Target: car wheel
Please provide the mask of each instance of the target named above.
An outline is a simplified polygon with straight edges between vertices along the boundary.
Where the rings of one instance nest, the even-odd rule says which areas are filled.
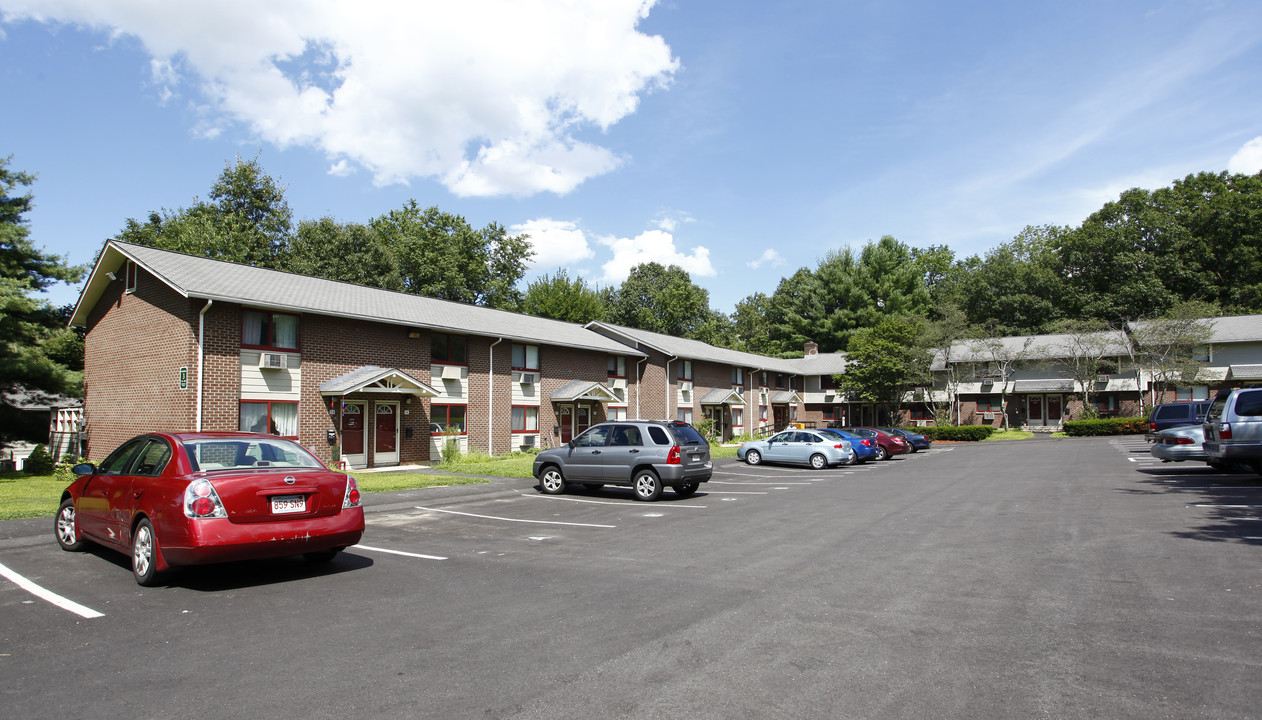
[[[323,564],[331,562],[338,554],[341,551],[337,548],[328,550],[303,553],[303,558],[311,563]]]
[[[911,444],[909,444],[909,449],[910,453],[914,453],[918,452],[918,450],[915,445]]]
[[[662,492],[662,484],[658,476],[651,470],[644,469],[636,473],[633,486],[636,499],[643,501],[656,501],[660,496]]]
[[[873,459],[877,461],[882,461],[888,459],[889,455],[883,446],[878,445],[875,452]]]
[[[147,518],[141,520],[135,529],[132,545],[132,558],[133,572],[136,582],[143,587],[151,587],[157,584],[157,564],[158,542],[151,523]]]
[[[540,477],[540,484],[542,491],[546,494],[560,494],[565,492],[566,486],[566,482],[559,468],[549,465],[543,472]]]
[[[593,492],[600,489],[604,486],[604,483],[583,483],[582,485],[585,490],[589,492]]]
[[[861,462],[859,458],[857,453],[853,453],[845,464],[848,465],[857,465]]]
[[[675,494],[681,497],[689,497],[695,494],[699,488],[700,483],[696,481],[691,481],[674,487]]]
[[[761,454],[756,450],[750,450],[746,453],[745,460],[750,466],[761,464],[762,460]]]
[[[63,550],[74,552],[83,550],[85,543],[79,536],[77,532],[76,515],[73,499],[69,498],[62,502],[57,513],[55,524],[55,532],[58,543]]]
[[[812,468],[818,470],[826,468],[828,463],[826,458],[821,454],[814,454],[809,458],[809,463]]]

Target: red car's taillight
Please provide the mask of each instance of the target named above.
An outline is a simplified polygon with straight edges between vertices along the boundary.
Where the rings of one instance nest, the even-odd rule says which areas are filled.
[[[679,446],[673,446],[670,450],[665,464],[672,465],[676,465],[681,464],[681,450]]]
[[[344,499],[343,508],[360,507],[361,497],[357,485],[357,481],[352,477],[347,475],[347,484]]]
[[[186,517],[199,519],[220,518],[227,518],[227,513],[218,495],[213,486],[208,480],[200,479],[192,482],[186,488],[184,496],[184,513]]]

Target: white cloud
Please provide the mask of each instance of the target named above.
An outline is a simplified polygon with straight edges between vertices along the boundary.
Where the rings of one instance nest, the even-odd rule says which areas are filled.
[[[1231,173],[1254,174],[1262,171],[1262,135],[1249,141],[1230,158],[1226,169]]]
[[[554,220],[547,218],[539,218],[509,227],[513,237],[525,233],[529,235],[528,239],[536,253],[533,259],[533,270],[540,271],[558,267],[567,267],[572,263],[592,258],[595,254],[588,243],[585,235],[575,222]]]
[[[604,272],[602,281],[609,284],[620,283],[627,278],[631,269],[640,264],[656,262],[664,266],[678,265],[693,276],[713,276],[717,274],[710,261],[708,249],[700,246],[693,248],[690,254],[684,254],[677,251],[673,234],[660,230],[649,230],[633,238],[600,238],[599,242],[612,250],[613,258],[602,265]]]
[[[786,264],[785,259],[775,249],[767,248],[758,259],[748,262],[746,265],[752,269],[757,269],[765,265],[776,267]]]
[[[679,64],[663,39],[636,30],[657,0],[604,0],[595,3],[558,0],[467,0],[451,3],[382,2],[352,3],[335,0],[296,0],[263,3],[241,0],[154,3],[137,0],[4,0],[3,19],[86,25],[115,37],[135,36],[151,55],[152,80],[168,92],[191,82],[219,116],[248,126],[263,142],[314,147],[335,163],[348,162],[369,168],[378,184],[404,183],[417,176],[435,178],[460,195],[566,193],[589,178],[615,169],[622,160],[609,150],[577,137],[581,132],[604,131],[637,109],[640,94],[668,84]],[[220,124],[211,119],[199,124],[199,135]]]

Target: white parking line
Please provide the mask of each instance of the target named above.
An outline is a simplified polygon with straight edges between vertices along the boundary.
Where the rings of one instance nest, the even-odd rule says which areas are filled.
[[[809,485],[809,482],[748,482],[744,481],[736,482],[710,480],[710,484],[743,485],[771,485],[775,486],[788,485]]]
[[[416,506],[416,509],[432,512],[437,512],[472,517],[510,522],[587,527],[604,528],[614,528],[617,526],[611,525],[579,523],[572,523],[568,522],[518,519],[468,513],[418,506]]]
[[[1248,505],[1226,504],[1194,504],[1193,507],[1213,508],[1236,509],[1251,509],[1262,508],[1262,505]]]
[[[85,618],[91,618],[104,617],[103,613],[98,612],[54,593],[34,583],[0,563],[0,574],[7,578],[23,589],[40,598],[56,606]]]
[[[766,495],[770,493],[764,491],[707,491],[707,494],[720,495]]]
[[[444,557],[413,553],[369,546],[359,545],[355,545],[351,547],[374,552],[378,552],[422,559],[441,560],[445,560],[449,558]]]
[[[520,496],[534,498],[557,501],[564,501],[595,504],[622,506],[627,506],[628,502],[602,501],[560,496],[541,495],[533,493],[521,493]],[[661,507],[668,508],[689,508],[704,509],[708,506],[675,504],[662,505]]]

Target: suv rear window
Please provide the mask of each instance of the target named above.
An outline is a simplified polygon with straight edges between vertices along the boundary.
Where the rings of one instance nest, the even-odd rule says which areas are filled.
[[[1236,399],[1235,410],[1235,414],[1241,416],[1262,416],[1262,390],[1255,390],[1253,391],[1241,392]]]
[[[704,438],[690,425],[674,425],[672,428],[679,439],[681,445],[703,445],[707,444]]]
[[[649,434],[654,443],[661,445],[667,445],[672,444],[666,433],[660,426],[650,425],[648,428]]]
[[[1157,408],[1155,419],[1159,420],[1180,419],[1190,417],[1191,406],[1185,405],[1165,405]]]

